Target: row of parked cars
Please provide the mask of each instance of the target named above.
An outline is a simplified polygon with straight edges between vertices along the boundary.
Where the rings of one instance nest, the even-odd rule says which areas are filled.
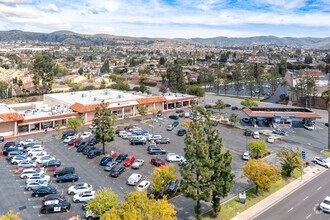
[[[8,142],[4,145],[3,150],[4,154],[9,162],[16,167],[16,169],[19,173],[20,178],[25,180],[24,182],[26,191],[31,191],[32,197],[43,197],[40,212],[45,214],[53,212],[65,212],[70,210],[71,205],[62,194],[58,194],[57,187],[50,186],[51,176],[54,178],[57,183],[68,182],[75,182],[79,180],[79,176],[75,173],[75,169],[72,167],[67,167],[56,171],[51,175],[46,174],[47,167],[49,171],[51,167],[57,167],[61,166],[61,162],[50,155],[43,146],[33,139],[28,139],[19,143],[15,142]],[[73,202],[80,201],[80,196],[74,195]],[[70,187],[68,192],[73,192]]]

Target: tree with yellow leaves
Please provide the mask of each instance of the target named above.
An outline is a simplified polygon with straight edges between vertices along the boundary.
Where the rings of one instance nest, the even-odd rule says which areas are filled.
[[[187,128],[188,128],[190,124],[192,121],[192,119],[188,118],[189,119],[185,119],[182,125]]]
[[[175,180],[177,177],[176,172],[177,172],[172,164],[171,164],[167,166],[162,166],[157,168],[156,167],[154,171],[151,175],[151,179],[153,184],[151,186],[151,190],[152,188],[153,192],[160,192],[158,191],[164,192],[166,191],[166,187],[167,183],[171,180]]]
[[[0,216],[0,220],[21,220],[21,218],[19,218],[19,216],[20,212],[17,212],[16,214],[12,212],[14,211],[10,210],[9,212],[4,215],[2,215]]]
[[[110,220],[108,219],[115,220],[177,220],[176,215],[175,217],[176,212],[173,205],[168,203],[166,196],[162,199],[155,200],[154,198],[148,199],[146,191],[140,191],[136,190],[130,193],[125,193],[124,197],[126,202],[120,202],[117,209],[114,208],[107,212],[101,216],[101,220]]]
[[[96,191],[95,193],[95,197],[93,200],[89,201],[86,207],[86,210],[91,212],[98,216],[102,216],[101,215],[115,207],[117,204],[117,195],[109,188],[100,188],[102,189]]]
[[[245,166],[242,167],[243,175],[244,176],[248,178],[248,183],[255,184],[256,186],[256,195],[258,195],[258,191],[259,187],[263,189],[267,189],[268,188],[270,183],[274,183],[278,181],[281,177],[281,168],[277,167],[274,165],[265,163],[263,159],[252,159],[250,158],[246,163],[245,161]]]

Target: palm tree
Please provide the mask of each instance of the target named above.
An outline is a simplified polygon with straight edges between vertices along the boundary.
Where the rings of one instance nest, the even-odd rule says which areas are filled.
[[[330,152],[330,135],[329,130],[330,132],[329,128],[330,118],[330,107],[329,109],[330,105],[329,106],[330,98],[330,89],[325,90],[327,91],[322,92],[321,98],[323,99],[326,105],[326,106],[328,113],[328,152]]]
[[[315,80],[311,77],[309,77],[306,82],[307,86],[307,91],[306,93],[309,98],[309,104],[311,110],[311,99],[313,88],[314,88],[316,83],[315,84]]]

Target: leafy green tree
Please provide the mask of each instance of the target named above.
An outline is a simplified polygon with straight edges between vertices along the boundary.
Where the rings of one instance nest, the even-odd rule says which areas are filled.
[[[253,154],[254,158],[257,158],[262,157],[267,154],[268,147],[267,146],[265,142],[261,140],[250,140],[248,143],[248,147],[251,153]]]
[[[112,116],[113,114],[111,110],[103,100],[100,105],[100,106],[96,107],[96,110],[94,115],[93,126],[95,128],[92,132],[95,136],[96,140],[96,143],[102,143],[102,151],[104,155],[105,153],[105,143],[108,143],[114,140],[115,136],[113,127],[112,126]]]
[[[236,125],[237,122],[239,122],[238,115],[234,113],[233,112],[230,116],[230,121]]]
[[[100,215],[100,216],[111,210],[111,209],[116,207],[117,203],[117,198],[118,196],[110,189],[112,188],[101,188],[95,192],[95,197],[94,199],[89,201],[86,206],[86,210],[91,212],[95,214],[96,215]]]
[[[168,92],[167,91],[167,88],[165,86],[161,86],[159,89],[159,92],[164,93]]]
[[[274,183],[278,181],[281,177],[281,168],[277,167],[273,164],[269,164],[265,163],[263,159],[252,159],[250,158],[249,160],[245,162],[245,166],[242,167],[243,176],[247,177],[248,179],[248,183],[254,184],[256,185],[256,189],[255,194],[258,195],[258,191],[259,187],[263,189],[267,189],[268,188],[270,183]]]
[[[109,60],[105,60],[104,64],[103,65],[100,70],[101,73],[109,73],[110,72],[109,65]]]
[[[193,86],[187,89],[187,93],[191,95],[195,95],[199,97],[203,97],[205,94],[205,90],[202,88],[196,85],[193,85]]]
[[[21,87],[23,86],[23,82],[22,79],[19,79],[18,82],[18,86]]]
[[[311,64],[313,62],[313,58],[309,55],[305,57],[304,62],[306,64]]]
[[[194,120],[190,123],[185,140],[184,156],[188,162],[189,161],[186,165],[180,167],[180,172],[183,180],[181,186],[182,191],[186,196],[191,198],[196,201],[195,211],[196,219],[201,219],[202,210],[201,209],[201,201],[211,201],[212,197],[211,195],[212,189],[209,185],[211,178],[213,174],[213,171],[209,169],[211,161],[209,160],[209,156],[208,151],[209,147],[206,141],[203,125],[201,121]]]
[[[8,64],[2,64],[1,67],[5,69],[9,69],[10,68]]]
[[[139,114],[142,116],[143,116],[147,115],[148,111],[148,108],[145,106],[139,106],[138,109]]]
[[[184,93],[186,90],[185,80],[184,77],[181,66],[176,64],[176,65],[173,66],[168,68],[166,77],[168,78],[169,85],[169,89],[173,92],[180,92]]]
[[[165,66],[166,60],[164,57],[160,57],[159,64],[159,65],[163,66],[164,64]]]
[[[76,130],[82,126],[82,119],[79,117],[74,117],[76,118],[72,118],[68,119],[68,121],[66,125],[67,128],[75,131],[73,132],[76,133]]]
[[[220,110],[225,108],[226,106],[226,105],[223,101],[222,99],[218,99],[213,107],[214,109],[218,109],[219,111],[220,114]]]
[[[248,107],[253,107],[251,106],[257,107],[258,105],[255,101],[254,102],[252,98],[245,98],[245,100],[240,103],[242,105]]]
[[[280,161],[281,161],[282,169],[285,172],[286,176],[290,177],[292,173],[295,169],[300,167],[302,162],[301,159],[301,153],[299,148],[295,149],[289,149],[284,146],[277,152],[277,155]]]
[[[106,83],[104,79],[102,79],[100,89],[105,89],[106,87]]]
[[[235,176],[232,172],[232,168],[231,166],[232,160],[232,156],[229,150],[223,150],[223,143],[219,130],[212,126],[212,121],[207,118],[206,120],[206,124],[204,128],[205,133],[207,138],[206,142],[208,146],[209,160],[210,161],[209,165],[209,169],[213,171],[213,175],[211,177],[210,186],[212,190],[212,198],[213,212],[216,216],[220,212],[221,206],[220,199],[227,196],[229,192],[230,192],[234,185],[234,180]]]
[[[83,75],[84,72],[82,67],[80,67],[78,71],[79,74],[82,75]]]
[[[9,86],[9,84],[8,83],[4,81],[0,81],[0,98],[4,99],[8,98]]]
[[[116,83],[111,85],[110,87],[113,89],[115,89],[125,91],[130,91],[130,85],[121,81],[117,82]]]
[[[153,192],[166,192],[166,188],[167,184],[170,180],[173,180],[177,179],[176,170],[175,170],[173,165],[171,164],[167,166],[162,166],[157,168],[156,167],[154,171],[151,175],[151,177],[152,183],[151,188]]]
[[[54,78],[54,74],[53,69],[54,65],[51,58],[47,55],[36,54],[34,57],[34,60],[32,64],[33,78],[33,83],[37,92],[39,92],[39,84],[41,80],[43,86],[46,90],[47,92],[50,91],[53,83]]]

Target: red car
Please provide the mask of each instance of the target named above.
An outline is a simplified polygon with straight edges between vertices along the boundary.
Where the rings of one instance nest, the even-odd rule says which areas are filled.
[[[161,166],[165,166],[166,165],[165,162],[164,162],[159,158],[152,158],[151,161],[152,164],[158,167]]]
[[[124,166],[130,166],[135,160],[134,156],[128,156],[124,162]]]
[[[66,200],[65,196],[58,194],[48,194],[50,195],[46,195],[43,199],[43,201],[58,200],[62,202],[65,202]]]
[[[128,130],[137,126],[133,125],[128,125],[124,127],[124,130]]]
[[[79,141],[81,140],[79,139],[74,139],[70,141],[69,140],[68,145],[73,145]]]
[[[181,112],[179,115],[179,117],[184,117],[184,112]]]

